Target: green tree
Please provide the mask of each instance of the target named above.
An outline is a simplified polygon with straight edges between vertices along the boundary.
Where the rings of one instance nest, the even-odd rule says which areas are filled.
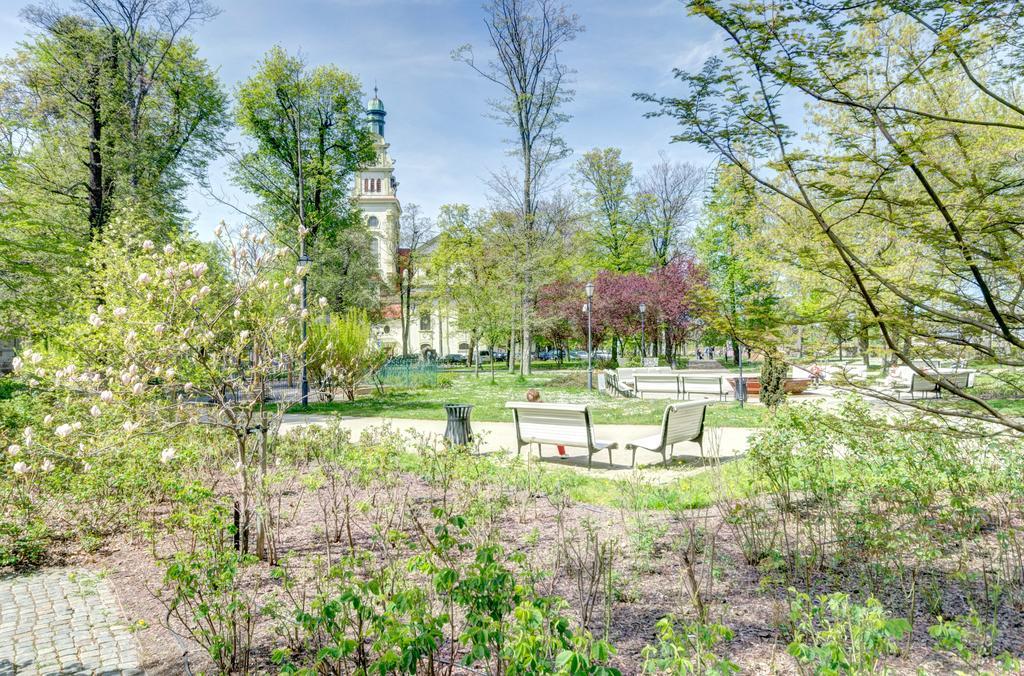
[[[771,278],[755,255],[751,240],[759,225],[760,214],[757,207],[755,190],[742,174],[727,166],[722,166],[705,209],[705,218],[695,234],[695,245],[699,260],[708,272],[710,286],[718,312],[712,315],[712,327],[731,338],[734,358],[738,362],[741,343],[749,345],[765,345],[769,336],[767,331],[775,326],[778,301]]]
[[[887,0],[870,4],[824,5],[802,0],[784,5],[750,1],[692,0],[690,10],[719,27],[730,45],[723,55],[710,59],[698,73],[677,72],[686,92],[674,97],[640,96],[681,123],[674,140],[696,143],[720,156],[794,213],[789,219],[797,236],[775,243],[779,249],[819,251],[820,272],[847,288],[886,350],[916,373],[927,375],[919,360],[967,356],[1018,368],[1024,341],[1019,305],[1021,233],[1017,223],[1024,195],[1019,188],[1019,153],[1024,137],[1024,102],[1015,83],[1020,63],[1004,57],[1024,45],[1024,27],[1015,21],[1020,4],[1009,0],[957,4]],[[955,403],[919,402],[908,404],[942,416],[975,418],[1024,432],[1024,423],[949,378],[939,377],[938,388],[953,396]],[[782,104],[786,96],[812,102],[799,135],[794,131],[791,110]],[[1004,386],[1020,392],[1024,385],[1017,368],[990,371]]]
[[[622,159],[620,150],[615,148],[589,150],[579,160],[576,165],[577,180],[587,207],[588,223],[586,238],[590,240],[593,250],[595,267],[616,272],[634,272],[646,270],[651,262],[651,257],[645,247],[647,243],[636,201],[631,192],[633,181],[632,163]]]
[[[228,123],[226,97],[214,74],[187,36],[190,28],[214,15],[206,4],[197,0],[186,7],[170,0],[127,0],[117,3],[96,2],[80,3],[81,13],[52,8],[30,8],[25,15],[39,31],[4,60],[0,80],[0,187],[4,191],[0,213],[4,234],[0,239],[0,307],[17,309],[16,316],[2,319],[4,328],[15,333],[35,332],[69,311],[78,295],[94,293],[88,272],[91,255],[100,255],[105,231],[116,214],[131,212],[139,234],[163,242],[176,237],[186,226],[184,192],[188,184],[202,175],[219,148]]]
[[[370,257],[370,238],[367,229],[351,197],[351,183],[355,172],[376,157],[375,136],[366,124],[359,82],[355,77],[333,65],[309,67],[301,58],[289,55],[281,47],[273,47],[256,67],[256,72],[237,89],[236,121],[248,142],[247,147],[233,158],[234,182],[258,197],[262,224],[280,242],[299,253],[304,238],[312,262],[309,279],[311,287],[322,289],[335,311],[343,310],[349,302],[363,303],[374,297],[383,280],[366,275],[367,269],[357,263]]]
[[[559,210],[544,206],[544,192],[549,189],[554,165],[570,153],[558,129],[569,119],[563,108],[574,96],[569,82],[570,71],[559,59],[562,50],[582,29],[579,18],[563,5],[547,0],[492,0],[484,5],[484,19],[495,58],[485,65],[477,63],[471,45],[464,46],[454,52],[453,57],[463,62],[499,89],[500,97],[491,103],[497,118],[513,131],[512,150],[519,163],[517,170],[495,174],[491,183],[504,212],[514,217],[505,222],[503,228],[516,247],[512,271],[518,281],[522,359],[521,374],[529,375],[536,292],[547,280],[541,259],[557,229]]]
[[[428,281],[433,297],[456,313],[458,326],[470,335],[470,353],[475,356],[477,346],[482,343],[491,348],[504,343],[510,331],[515,305],[508,300],[514,297],[499,253],[489,244],[493,239],[494,217],[483,211],[472,212],[466,204],[442,205],[437,221],[439,230],[436,248],[431,252],[427,263]]]

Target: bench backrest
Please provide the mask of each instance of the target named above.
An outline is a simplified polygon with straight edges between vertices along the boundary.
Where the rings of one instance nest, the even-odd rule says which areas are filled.
[[[937,386],[935,382],[926,377],[916,373],[911,376],[910,390],[916,392],[925,392],[934,391]]]
[[[709,393],[721,393],[723,390],[723,380],[721,376],[693,376],[687,375],[682,377],[682,388],[684,392]]]
[[[637,391],[644,392],[664,392],[679,393],[679,375],[668,373],[639,373],[635,375],[635,387]]]
[[[946,375],[945,378],[949,381],[951,385],[960,389],[964,389],[972,385],[972,373],[965,371]]]
[[[708,404],[706,401],[693,401],[669,405],[665,410],[663,420],[663,432],[665,445],[669,445],[694,440],[700,437],[703,432],[706,408]]]
[[[670,366],[660,366],[656,367],[624,367],[616,370],[616,374],[619,380],[624,384],[634,385],[634,376],[641,374],[662,373],[668,373],[672,370]]]
[[[521,444],[530,443],[549,443],[588,448],[592,447],[589,411],[585,405],[518,402],[508,402],[505,407],[512,409],[516,425],[517,435]]]

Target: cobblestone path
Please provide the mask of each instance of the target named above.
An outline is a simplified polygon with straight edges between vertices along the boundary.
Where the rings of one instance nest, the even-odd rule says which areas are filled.
[[[137,641],[129,631],[109,582],[101,576],[89,571],[69,569],[51,569],[25,575],[0,576],[0,676],[28,675],[67,676],[83,674],[104,675],[142,675]]]

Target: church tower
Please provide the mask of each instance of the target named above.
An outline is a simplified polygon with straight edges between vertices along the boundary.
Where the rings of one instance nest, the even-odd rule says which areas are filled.
[[[374,96],[368,103],[366,112],[370,127],[375,135],[376,156],[374,162],[357,172],[354,188],[354,197],[373,238],[371,245],[382,279],[387,282],[393,279],[396,271],[401,206],[396,194],[398,183],[394,176],[394,163],[388,153],[389,144],[385,141],[384,132],[386,112],[375,87]]]

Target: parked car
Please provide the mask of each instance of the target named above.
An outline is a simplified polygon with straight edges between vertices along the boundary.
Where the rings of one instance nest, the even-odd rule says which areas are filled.
[[[587,352],[584,350],[575,350],[569,350],[569,358],[573,360],[586,360],[587,356]]]
[[[508,356],[506,350],[500,349],[495,349],[493,352],[493,361],[507,361]],[[479,352],[482,362],[491,359],[491,351],[487,350],[482,350]]]
[[[538,352],[536,355],[537,358],[544,361],[551,360],[556,360],[561,359],[563,355],[563,351],[559,349],[551,349]]]
[[[593,358],[595,361],[600,360],[610,360],[612,356],[610,351],[604,350],[595,350],[593,354]]]
[[[466,355],[455,353],[454,353],[443,356],[439,361],[440,363],[448,365],[466,365],[468,362]]]

